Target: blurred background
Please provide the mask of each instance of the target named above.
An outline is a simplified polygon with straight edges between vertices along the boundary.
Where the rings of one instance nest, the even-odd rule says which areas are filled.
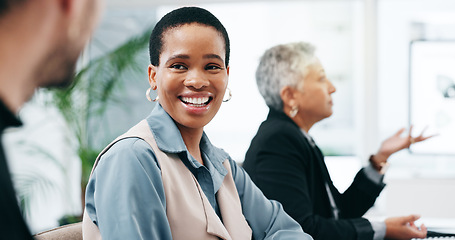
[[[358,169],[367,163],[368,156],[375,153],[383,140],[402,128],[414,125],[413,134],[417,135],[427,127],[426,135],[434,134],[438,136],[393,155],[385,181],[389,184],[367,216],[372,218],[417,213],[429,219],[455,219],[455,83],[455,0],[296,0],[292,1],[204,0],[107,0],[107,7],[100,25],[79,61],[75,85],[66,91],[38,90],[33,100],[24,106],[20,113],[25,127],[7,130],[4,141],[19,200],[25,217],[34,233],[76,220],[82,212],[84,188],[95,157],[107,144],[150,113],[155,104],[146,101],[148,54],[148,35],[158,19],[171,10],[181,6],[195,5],[208,9],[225,25],[231,39],[231,53],[229,86],[233,94],[232,100],[223,104],[218,114],[205,129],[213,144],[226,150],[238,163],[242,163],[247,148],[259,125],[266,117],[268,110],[256,87],[254,74],[260,56],[268,48],[277,44],[298,41],[309,41],[317,47],[316,53],[337,90],[334,96],[334,115],[313,127],[310,133],[326,155],[326,160],[336,186],[343,192],[349,185]]]

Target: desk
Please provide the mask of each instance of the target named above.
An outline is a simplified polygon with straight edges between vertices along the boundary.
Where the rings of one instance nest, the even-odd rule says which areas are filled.
[[[403,178],[405,179],[390,178],[386,180],[387,185],[385,189],[384,188],[386,210],[384,216],[402,216],[412,214],[418,214],[423,217],[434,218],[429,220],[440,218],[446,219],[449,218],[455,219],[455,182],[455,178],[435,178]],[[455,227],[455,220],[453,220],[448,222],[454,223],[451,227]]]
[[[427,228],[430,231],[438,232],[440,233],[444,233],[455,234],[455,218],[422,218],[417,221],[416,220],[416,225],[419,226],[423,223]],[[451,237],[443,237],[425,238],[428,239],[455,239],[455,235]]]
[[[455,234],[455,218],[430,218],[422,217],[422,218],[416,221],[414,225],[419,226],[423,224],[427,227],[428,231],[431,231],[439,233]],[[429,240],[446,239],[455,240],[455,237],[437,237],[435,238],[432,237],[428,238],[424,238]],[[387,218],[383,217],[371,217],[371,216],[367,218],[371,221],[383,221]],[[414,240],[422,240],[420,239],[411,239]]]

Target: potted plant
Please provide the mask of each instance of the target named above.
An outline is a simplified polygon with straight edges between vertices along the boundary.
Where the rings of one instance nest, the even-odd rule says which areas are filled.
[[[95,58],[89,60],[87,64],[78,71],[71,86],[64,89],[55,89],[51,90],[51,99],[50,103],[56,106],[63,116],[78,144],[78,155],[81,161],[82,170],[81,183],[81,198],[84,207],[85,190],[95,159],[105,145],[113,139],[103,139],[101,144],[94,144],[97,135],[97,131],[101,129],[107,131],[102,126],[109,104],[118,103],[119,95],[126,93],[123,90],[125,76],[132,76],[145,72],[144,67],[140,65],[148,62],[139,56],[144,55],[147,51],[151,30],[153,27],[147,29],[139,35],[129,39],[124,43],[114,49]],[[76,221],[81,219],[71,216],[66,216],[61,219],[60,223],[65,224]]]

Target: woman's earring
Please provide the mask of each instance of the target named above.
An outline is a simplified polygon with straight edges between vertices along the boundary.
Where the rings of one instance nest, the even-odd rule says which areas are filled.
[[[155,102],[159,100],[159,96],[157,95],[155,99],[151,99],[150,95],[151,91],[151,88],[148,88],[146,91],[146,96],[147,100],[151,102]]]
[[[297,115],[298,111],[299,110],[297,106],[293,106],[289,113],[291,118],[293,118]]]
[[[228,93],[229,91],[228,98],[227,99],[223,99],[223,102],[229,102],[227,101],[231,100],[232,96],[232,92],[231,92],[230,88],[227,88]]]

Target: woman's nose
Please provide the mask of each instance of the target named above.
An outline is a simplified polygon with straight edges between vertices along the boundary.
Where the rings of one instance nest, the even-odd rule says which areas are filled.
[[[188,73],[186,80],[185,78],[184,85],[187,87],[192,87],[196,89],[201,89],[208,86],[209,84],[209,82],[205,75],[198,71],[194,71],[189,74]]]
[[[336,88],[335,87],[332,83],[333,82],[329,81],[329,93],[331,94],[335,92],[336,92]]]

